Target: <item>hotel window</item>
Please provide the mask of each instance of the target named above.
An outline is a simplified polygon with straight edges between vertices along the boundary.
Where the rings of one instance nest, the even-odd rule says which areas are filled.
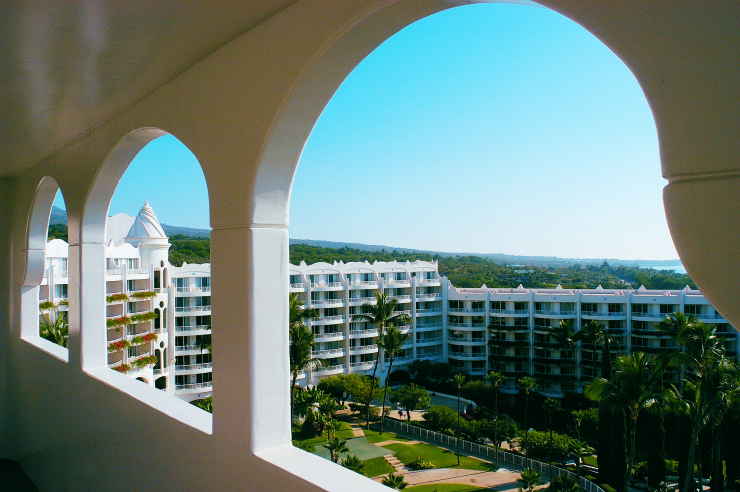
[[[68,295],[68,285],[66,284],[62,284],[58,285],[54,285],[54,296],[55,300],[62,300],[67,299]]]
[[[460,311],[464,309],[464,301],[452,300],[450,301],[449,302],[449,309],[455,311]]]
[[[684,307],[684,312],[688,317],[689,315],[700,316],[702,313],[702,306],[698,305],[686,304]]]
[[[633,304],[632,307],[632,315],[635,316],[643,316],[647,314],[648,312],[648,305],[646,304]]]
[[[505,311],[506,307],[505,306],[506,303],[501,301],[491,301],[490,306],[491,304],[491,310],[494,312],[501,312]]]
[[[514,304],[514,308],[517,313],[527,313],[529,310],[528,303],[526,302],[515,302]]]
[[[608,308],[608,312],[611,313],[623,313],[624,311],[624,305],[620,304],[609,303]]]
[[[137,263],[138,260],[134,258],[128,258],[130,259],[126,259],[126,266],[129,270],[138,268]]]
[[[660,313],[663,317],[673,313],[677,311],[678,310],[676,305],[668,304],[661,304],[660,307]]]
[[[597,304],[593,303],[583,303],[581,307],[582,313],[584,314],[588,314],[595,313],[599,310]]]

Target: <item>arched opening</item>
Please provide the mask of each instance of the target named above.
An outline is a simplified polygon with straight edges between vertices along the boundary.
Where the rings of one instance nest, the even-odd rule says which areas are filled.
[[[184,292],[174,292],[170,287],[170,274],[181,269],[170,264],[171,241],[187,242],[189,238],[184,235],[199,223],[177,223],[178,218],[200,217],[208,225],[207,191],[201,169],[193,154],[177,139],[158,130],[147,129],[132,133],[120,142],[103,165],[100,175],[115,181],[116,186],[96,181],[93,194],[111,205],[106,216],[85,216],[85,224],[104,222],[106,267],[104,280],[107,292],[106,315],[109,327],[105,342],[108,348],[106,366],[140,380],[152,381],[167,368],[167,348],[173,343],[182,353],[177,356],[184,367],[190,365],[186,358],[195,357],[196,351],[189,339],[190,333],[169,333],[166,321],[167,307],[173,298],[179,307],[174,310],[178,316],[190,322],[190,314],[202,315],[206,305],[210,316],[209,296],[199,296],[199,302],[190,307],[191,298]],[[160,382],[169,394],[179,397],[191,390],[190,372],[178,376],[181,383],[179,388]],[[193,173],[187,184],[178,183],[178,178]],[[103,207],[91,207],[91,213],[101,214]],[[197,387],[201,393],[208,388]],[[192,208],[194,200],[197,204],[196,210]]]
[[[155,388],[159,389],[160,390],[166,390],[167,388],[167,377],[165,376],[161,376],[155,380]]]
[[[39,347],[64,360],[68,360],[69,328],[69,306],[70,280],[68,255],[68,235],[66,209],[63,196],[55,179],[47,176],[41,180],[36,192],[32,211],[28,226],[26,257],[26,271],[23,293],[23,319],[21,329],[21,336],[30,340],[39,340]]]

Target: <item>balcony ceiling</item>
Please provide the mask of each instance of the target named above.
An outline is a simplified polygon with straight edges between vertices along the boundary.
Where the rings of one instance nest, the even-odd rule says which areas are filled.
[[[103,2],[93,0],[30,2],[19,0],[1,2],[0,7],[0,177],[14,176],[43,159],[160,86],[165,84],[220,47],[291,5],[296,0],[244,1],[235,0],[183,1],[170,0]]]

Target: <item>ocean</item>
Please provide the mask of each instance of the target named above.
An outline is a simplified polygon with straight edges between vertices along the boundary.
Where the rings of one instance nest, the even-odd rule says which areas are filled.
[[[676,273],[687,274],[686,270],[683,265],[674,265],[670,266],[662,265],[640,265],[641,268],[652,268],[658,270],[675,270]]]

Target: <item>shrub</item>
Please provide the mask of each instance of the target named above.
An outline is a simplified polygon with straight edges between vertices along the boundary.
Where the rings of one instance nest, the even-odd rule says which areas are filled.
[[[417,470],[431,469],[436,467],[430,462],[426,461],[421,457],[417,457],[406,465],[412,469]]]
[[[131,297],[138,300],[143,300],[150,299],[156,297],[156,293],[152,291],[143,291],[141,292],[136,292],[132,293],[130,297]]]
[[[42,311],[47,311],[51,309],[53,309],[57,307],[54,303],[49,301],[44,301],[46,302],[41,302],[39,305],[39,310]]]
[[[117,302],[127,301],[130,299],[129,298],[126,294],[120,293],[116,294],[114,294],[107,296],[106,297],[106,302],[109,304]]]
[[[306,451],[310,453],[314,453],[315,451],[315,444],[314,444],[309,441],[292,441],[293,446],[299,449]]]
[[[635,478],[643,478],[647,476],[648,472],[648,467],[647,462],[644,461],[633,464],[632,476]]]

